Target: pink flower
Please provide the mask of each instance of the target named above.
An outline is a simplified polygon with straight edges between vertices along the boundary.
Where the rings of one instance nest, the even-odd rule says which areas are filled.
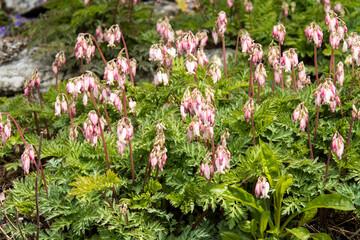
[[[59,96],[57,96],[55,103],[55,116],[60,116],[61,112],[61,104]]]
[[[265,81],[267,76],[266,71],[266,70],[261,62],[260,64],[258,64],[255,70],[255,81],[259,83],[261,87],[264,87]]]
[[[337,64],[337,68],[336,77],[338,81],[338,83],[341,87],[343,85],[344,77],[344,73],[343,64],[344,63],[340,62]]]
[[[245,120],[247,123],[250,119],[251,115],[255,114],[254,113],[254,101],[250,98],[245,104],[243,110],[243,111],[245,115]]]
[[[218,41],[218,35],[215,29],[215,27],[212,32],[212,34],[213,40],[215,45],[217,45]]]
[[[273,26],[273,30],[272,37],[279,40],[280,44],[283,44],[284,43],[284,39],[286,34],[286,29],[284,25],[280,24]]]
[[[340,134],[336,131],[332,139],[331,148],[332,151],[335,152],[339,160],[341,160],[341,158],[344,152],[344,140]]]
[[[192,75],[196,74],[197,68],[197,62],[192,59],[188,59],[185,64],[186,68],[186,74],[190,74]]]
[[[206,55],[204,51],[202,50],[204,49],[199,49],[197,52],[197,59],[200,66],[204,66],[208,64],[208,60]]]

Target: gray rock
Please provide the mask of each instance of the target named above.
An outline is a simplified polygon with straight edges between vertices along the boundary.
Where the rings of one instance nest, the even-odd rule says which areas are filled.
[[[178,14],[181,10],[182,9],[178,8],[176,3],[174,2],[168,1],[164,1],[164,0],[159,3],[156,0],[154,7],[155,7],[154,12],[156,14],[167,16],[174,16]],[[148,2],[145,2],[145,4],[152,5],[154,4],[152,0]]]
[[[8,96],[23,92],[24,82],[25,84],[26,79],[30,77],[31,73],[36,69],[38,69],[41,80],[40,91],[44,92],[48,91],[50,85],[55,85],[55,78],[51,66],[54,60],[51,56],[47,56],[41,59],[33,59],[33,56],[36,49],[34,49],[28,52],[25,48],[19,53],[17,58],[9,62],[5,63],[0,66],[0,96]],[[60,70],[59,75],[59,79],[62,79],[63,74]]]
[[[213,58],[220,58],[221,60],[221,65],[223,65],[223,53],[222,48],[218,48],[214,49],[205,49],[204,51],[209,61],[209,62],[213,60],[215,59]],[[226,48],[225,50],[226,60],[228,64],[228,60],[229,56],[235,53],[235,49],[230,48]],[[221,45],[221,42],[220,43]]]
[[[23,14],[24,14],[42,6],[43,4],[43,0],[3,0],[3,1],[5,4],[6,8],[16,13]]]

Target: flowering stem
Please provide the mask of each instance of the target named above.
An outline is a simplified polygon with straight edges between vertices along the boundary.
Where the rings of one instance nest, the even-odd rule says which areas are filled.
[[[292,68],[293,82],[293,86],[295,90],[296,94],[297,92],[296,81],[295,70],[293,65],[292,64]]]
[[[147,173],[149,167],[150,169],[150,160],[149,160],[146,167],[145,171],[143,184],[141,192],[143,192],[146,181]]]
[[[155,177],[155,180],[159,179],[158,178],[159,170],[159,166],[157,164],[157,169]]]
[[[118,10],[119,0],[117,0],[115,10],[112,24],[115,24],[116,20],[116,18]]]
[[[108,127],[111,134],[112,132],[111,125],[107,111],[106,106],[104,101],[103,105],[104,111],[108,125]]]
[[[272,89],[274,93],[275,91],[275,71],[274,71],[273,84],[273,89]]]
[[[58,93],[58,74],[57,73],[55,74],[56,82],[55,88]]]
[[[41,162],[40,160],[40,164],[39,162],[40,166],[41,174],[43,181],[47,197],[48,199],[48,190],[46,181],[44,172],[43,167]],[[40,154],[36,149],[34,145],[33,146],[34,151],[35,149],[36,154],[38,157],[39,159]],[[36,169],[37,167],[38,169],[38,163],[37,165],[35,161],[34,161]]]
[[[315,67],[316,81],[318,87],[319,84],[318,72],[317,65],[317,48],[315,44],[314,45],[314,63]]]
[[[317,132],[318,123],[319,115],[319,111],[320,107],[318,105],[317,109],[316,120],[315,125],[314,140],[316,140]]]
[[[22,232],[22,231],[19,221],[19,217],[17,208],[15,208],[16,212],[16,221],[21,235],[23,239],[24,240],[28,239],[26,238],[25,238]]]
[[[131,142],[131,139],[127,140],[129,141],[130,160],[131,160],[132,178],[132,180],[134,187],[135,185],[135,172],[133,158]],[[122,92],[123,98],[124,112],[124,116],[127,117],[127,109],[126,98],[125,87],[123,87]],[[131,73],[130,74],[131,76]]]
[[[346,151],[348,148],[350,143],[351,135],[353,124],[355,120],[356,119],[352,117],[350,124],[350,126],[347,140]],[[347,164],[348,156],[349,155],[345,154],[345,164],[344,166],[348,165]],[[346,174],[346,169],[345,167],[343,171],[343,176],[341,177],[345,178]]]
[[[249,19],[250,31],[252,27],[251,20],[251,13],[249,13]]]
[[[238,33],[236,45],[235,56],[233,62],[236,63],[238,49],[240,36],[240,30]],[[236,0],[235,3],[236,5]]]
[[[102,193],[105,199],[109,205],[112,210],[114,210],[113,206],[108,197],[106,196],[105,191],[103,192]]]
[[[328,168],[330,163],[331,153],[331,145],[330,145],[328,157],[327,162],[325,174],[324,179],[324,189],[326,185],[326,181],[328,172]]]
[[[313,154],[311,141],[310,130],[309,121],[307,121],[307,130],[309,143],[309,147],[311,155],[311,159],[314,160],[314,158]]]
[[[198,81],[196,73],[194,75],[195,82],[198,83]]]
[[[84,69],[83,58],[81,58],[81,66],[82,74],[84,74]]]
[[[281,52],[281,42],[279,40],[279,55],[281,56],[282,55]]]
[[[260,83],[258,80],[258,97],[257,95],[258,104],[260,104]]]
[[[354,73],[354,62],[352,62],[352,73],[353,79],[351,87],[349,93],[348,100],[350,100],[352,90],[354,89],[354,84],[356,77]]]
[[[196,228],[206,215],[209,210],[211,206],[211,204],[208,204],[208,207],[202,214],[194,224],[192,225],[191,230],[192,231]]]
[[[112,169],[110,167],[109,159],[108,155],[107,148],[103,131],[102,127],[100,125],[99,130],[100,128],[100,133],[102,140],[105,156],[108,170]],[[96,102],[92,93],[90,91],[90,98],[93,104],[99,115],[98,117],[100,118],[101,114],[100,116],[99,110],[97,106]],[[113,194],[116,202],[118,205],[118,200],[114,184],[113,185]]]
[[[35,188],[36,202],[36,206],[37,224],[37,230],[36,239],[39,239],[40,225],[39,207],[38,196],[38,180],[39,170],[39,166],[41,163],[41,156],[40,158],[41,153],[41,149],[43,136],[43,132],[41,132],[40,135],[39,148],[37,153],[38,157],[37,172],[36,171]]]
[[[125,49],[126,57],[128,62],[129,68],[129,73],[131,81],[131,82],[134,86],[134,82],[132,72],[132,68],[130,66],[130,61],[128,52],[125,40],[124,39],[123,35],[121,32],[121,36],[123,44]]]
[[[249,92],[249,96],[250,98],[252,92],[252,97],[253,99],[255,94],[254,94],[253,79],[253,72],[252,70],[253,66],[252,57],[251,55],[250,62],[250,77]]]
[[[223,53],[224,69],[225,77],[227,80],[227,69],[226,60],[225,45],[225,35],[223,35],[222,38],[222,43]]]
[[[68,108],[70,119],[72,130],[74,142],[76,140],[74,128],[74,126],[71,114],[70,103],[66,94],[62,93],[58,94],[66,97],[65,98],[67,102]]]
[[[37,112],[35,111],[33,111],[35,124],[36,125],[36,129],[37,135],[40,135],[40,129],[37,116]]]
[[[333,63],[332,59],[333,61],[334,51],[332,47],[331,59],[330,60],[329,74],[329,78],[331,78],[332,64]]]
[[[235,9],[235,10],[239,24],[240,25],[241,25],[240,18],[240,16],[238,8],[237,1],[236,0],[234,1]]]
[[[335,58],[334,51],[332,48],[333,62],[333,66],[332,64],[334,79],[334,83],[333,81],[335,88],[336,86],[336,82],[337,82],[335,70]]]
[[[38,96],[41,108],[42,110],[43,108],[43,106],[42,99],[40,91],[40,87],[38,85]],[[50,133],[48,127],[47,120],[44,116],[44,122],[47,133],[48,138],[50,135]]]
[[[83,34],[86,35],[92,38],[93,42],[94,41],[97,48],[103,61],[106,66],[107,64],[107,62],[97,42],[97,41],[93,35],[88,33]]]
[[[252,128],[253,141],[253,145],[256,146],[255,136],[254,123],[253,114],[251,114],[251,118]]]
[[[20,128],[16,121],[15,120],[9,113],[1,112],[0,115],[6,115],[11,118],[17,129],[24,143],[25,147],[27,147],[27,144],[23,135],[21,132]]]
[[[214,136],[212,136],[212,144],[211,142],[212,146],[212,164],[214,167],[215,169],[215,149],[214,140]],[[208,183],[211,184],[211,182],[212,176],[210,176]]]

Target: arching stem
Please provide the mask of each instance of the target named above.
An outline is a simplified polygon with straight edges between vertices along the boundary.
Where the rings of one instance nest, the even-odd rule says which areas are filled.
[[[67,102],[68,108],[70,119],[72,130],[74,142],[76,140],[75,133],[75,131],[73,121],[71,114],[71,112],[70,103],[68,98],[66,94],[62,93],[58,94],[66,97],[65,98]]]
[[[315,44],[314,45],[314,63],[315,67],[316,81],[318,87],[319,84],[318,72],[317,63],[317,48]]]
[[[121,32],[121,37],[125,50],[126,56],[128,63],[128,64],[130,67],[130,60],[129,56],[128,51],[125,40],[124,39],[123,35]],[[132,73],[132,69],[133,68],[129,67],[129,75],[130,75],[131,82],[134,86],[133,74]]]

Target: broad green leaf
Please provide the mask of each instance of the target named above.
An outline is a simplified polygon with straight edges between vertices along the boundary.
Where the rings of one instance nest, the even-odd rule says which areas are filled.
[[[284,194],[288,187],[292,184],[293,178],[294,177],[290,174],[287,174],[280,178],[275,187],[275,194],[274,199],[275,207],[274,205],[275,211],[275,226],[280,227],[281,211],[281,206]]]
[[[331,238],[328,234],[324,233],[318,233],[311,235],[312,238],[316,240],[332,240]]]
[[[302,226],[303,225],[309,221],[314,218],[317,213],[317,208],[315,208],[305,211],[300,221],[298,226]]]
[[[263,213],[263,208],[259,205],[256,202],[254,197],[246,191],[244,189],[228,186],[225,184],[221,184],[211,189],[211,193],[212,192],[226,199],[228,199],[240,202],[257,210],[261,213],[262,211]]]
[[[252,218],[250,226],[251,234],[252,235],[254,239],[256,239],[257,227],[257,222],[254,218],[253,220]]]
[[[277,179],[280,177],[280,173],[277,161],[273,153],[269,148],[266,143],[262,142],[260,138],[261,154],[261,160],[264,171],[266,175],[271,186],[275,185],[274,184],[273,180],[276,179]]]
[[[270,215],[270,211],[265,211],[261,214],[260,223],[260,228],[259,226],[261,236],[264,237],[263,234],[265,230],[266,230]]]
[[[245,220],[241,222],[240,221],[239,226],[240,230],[244,232],[250,233],[250,226],[251,222],[249,220]]]
[[[348,211],[355,210],[355,208],[351,200],[347,197],[343,195],[339,194],[323,194],[325,195],[321,195],[310,202],[303,211],[303,212],[311,209],[318,208],[330,208],[339,210]]]
[[[235,233],[231,232],[222,232],[221,235],[222,239],[225,240],[239,240],[243,239],[242,237]]]
[[[298,228],[286,229],[287,231],[297,237],[298,239],[303,240],[308,240],[306,239],[310,238],[310,233],[308,229],[301,227]]]

